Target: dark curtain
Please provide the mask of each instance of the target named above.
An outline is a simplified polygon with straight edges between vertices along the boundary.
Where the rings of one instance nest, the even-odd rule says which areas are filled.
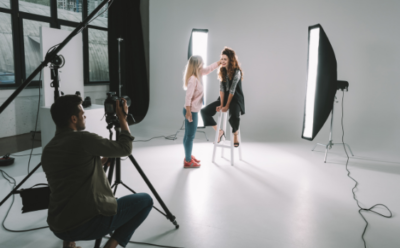
[[[124,0],[113,1],[109,10],[108,23],[108,37],[109,59],[110,81],[110,91],[119,92],[118,86],[119,82],[118,42],[118,38],[122,38],[121,55],[121,86],[121,95],[126,95],[130,97],[132,101],[129,111],[134,117],[137,123],[143,120],[148,110],[149,104],[149,83],[147,75],[143,34],[140,10],[140,1]],[[133,124],[131,118],[128,118],[130,124]]]

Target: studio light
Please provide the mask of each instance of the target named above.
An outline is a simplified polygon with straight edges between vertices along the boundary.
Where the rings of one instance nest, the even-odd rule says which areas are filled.
[[[309,27],[308,65],[308,71],[307,86],[303,126],[302,139],[313,140],[323,126],[332,111],[334,100],[337,89],[337,64],[335,55],[331,45],[321,25],[317,24]]]
[[[331,114],[331,118],[329,140],[327,144],[317,143],[312,150],[313,151],[318,145],[326,147],[324,162],[326,162],[328,151],[330,149],[336,144],[341,144],[347,147],[352,155],[354,156],[349,145],[345,143],[333,143],[332,138],[334,110],[334,103],[337,90],[348,90],[349,83],[346,81],[337,81],[337,64],[335,55],[332,47],[321,25],[317,24],[309,27],[308,66],[307,88],[304,113],[302,139],[313,140],[323,126],[330,114]]]
[[[207,62],[207,49],[208,33],[208,29],[192,29],[192,31],[189,43],[188,55],[188,59],[193,55],[198,55],[202,57],[204,66],[208,65]],[[206,105],[205,98],[206,100],[207,84],[207,77],[204,75],[202,79],[204,90],[203,100],[203,104],[202,108]],[[204,123],[201,115],[199,113],[198,118],[198,127],[204,127]]]

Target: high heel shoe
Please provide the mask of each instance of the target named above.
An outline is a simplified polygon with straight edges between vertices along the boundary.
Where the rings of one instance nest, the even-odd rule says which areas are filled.
[[[218,140],[217,143],[220,143],[222,139],[222,137],[225,137],[225,133],[223,129],[222,131],[223,131],[222,135],[220,135]]]
[[[235,148],[239,147],[240,143],[239,142],[235,142],[234,145]],[[237,135],[233,135],[236,136],[237,138]]]

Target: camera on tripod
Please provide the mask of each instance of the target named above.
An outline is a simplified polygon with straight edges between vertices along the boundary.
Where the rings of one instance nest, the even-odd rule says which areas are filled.
[[[104,106],[106,118],[106,122],[108,123],[110,128],[113,124],[117,124],[120,122],[119,121],[116,117],[116,101],[119,100],[119,104],[121,108],[125,115],[128,115],[128,113],[125,113],[124,109],[124,105],[125,101],[126,101],[128,108],[131,104],[131,99],[127,96],[118,97],[116,93],[117,92],[107,92],[107,97],[104,102]]]
[[[124,101],[126,101],[128,108],[131,104],[131,99],[127,96],[122,96],[120,99],[115,92],[108,92],[107,95],[107,97],[104,103],[105,110],[105,114],[108,115],[116,115],[116,101],[119,100],[120,107],[124,110]]]

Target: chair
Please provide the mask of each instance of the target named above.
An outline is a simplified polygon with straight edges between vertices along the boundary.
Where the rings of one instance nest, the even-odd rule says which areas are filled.
[[[220,111],[217,123],[217,129],[214,141],[214,145],[212,162],[214,163],[217,149],[217,147],[222,147],[221,156],[222,158],[224,155],[224,148],[230,148],[231,152],[231,164],[233,167],[234,163],[234,140],[233,138],[232,127],[230,127],[230,141],[225,139],[225,137],[222,137],[220,143],[217,143],[219,135],[219,130],[221,129],[225,132],[225,136],[227,135],[226,128],[228,115],[228,111],[224,112]],[[242,160],[242,155],[241,150],[242,146],[241,135],[240,127],[238,130],[238,139],[240,144],[238,148],[239,152],[239,159]],[[231,144],[226,144],[228,142]]]

